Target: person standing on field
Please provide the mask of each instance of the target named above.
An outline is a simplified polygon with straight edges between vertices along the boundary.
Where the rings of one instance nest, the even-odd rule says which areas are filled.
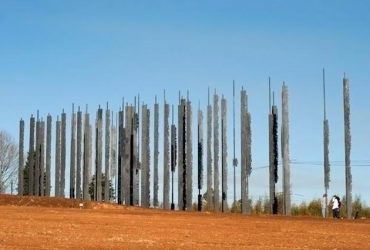
[[[333,218],[340,218],[339,215],[340,209],[339,211],[340,207],[340,200],[338,196],[336,195],[334,195],[331,202],[332,206],[333,216]]]
[[[327,194],[323,194],[322,199],[321,197],[321,201],[322,217],[325,218],[326,218],[327,208]]]

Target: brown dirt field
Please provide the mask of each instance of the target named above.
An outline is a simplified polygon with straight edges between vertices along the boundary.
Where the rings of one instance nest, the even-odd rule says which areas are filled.
[[[0,195],[0,249],[134,249],[151,248],[174,249],[237,249],[241,248],[258,249],[370,249],[370,220],[359,220],[355,221],[299,217],[265,216],[246,216],[231,214],[222,214],[187,212],[171,212],[154,209],[144,209],[113,205],[107,205],[90,202],[86,202],[83,209],[78,208],[79,202],[66,199],[29,197],[21,197]]]

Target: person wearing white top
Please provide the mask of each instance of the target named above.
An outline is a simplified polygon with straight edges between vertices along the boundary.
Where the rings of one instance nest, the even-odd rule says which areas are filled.
[[[339,200],[338,196],[334,195],[331,202],[332,204],[333,218],[339,218]]]

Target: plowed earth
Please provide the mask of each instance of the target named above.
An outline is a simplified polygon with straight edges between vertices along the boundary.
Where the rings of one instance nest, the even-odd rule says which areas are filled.
[[[266,216],[246,216],[231,214],[223,214],[188,212],[172,212],[155,209],[146,209],[86,202],[83,208],[79,208],[79,202],[66,199],[53,198],[21,197],[0,195],[0,249],[141,249],[145,248],[176,249],[238,249],[242,248],[257,249],[370,249],[370,220],[341,220],[300,217]]]

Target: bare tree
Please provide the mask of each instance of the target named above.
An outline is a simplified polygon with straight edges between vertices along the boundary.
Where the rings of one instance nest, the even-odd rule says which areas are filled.
[[[5,193],[6,189],[10,183],[17,173],[18,155],[18,150],[17,145],[12,138],[8,133],[4,131],[0,131],[0,193]]]

